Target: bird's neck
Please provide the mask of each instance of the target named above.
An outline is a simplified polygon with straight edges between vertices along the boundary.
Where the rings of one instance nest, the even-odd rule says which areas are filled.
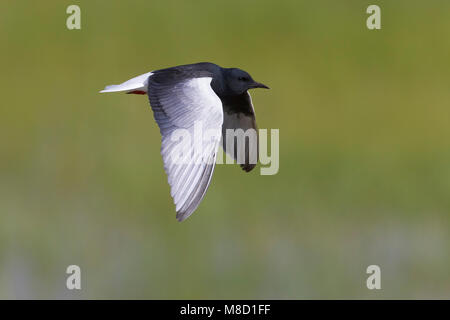
[[[237,95],[229,95],[219,96],[220,100],[221,99],[224,112],[229,113],[241,113],[250,115],[254,113],[251,107],[250,97],[247,92]]]

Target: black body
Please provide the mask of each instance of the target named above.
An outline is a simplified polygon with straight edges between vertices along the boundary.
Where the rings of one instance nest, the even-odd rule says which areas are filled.
[[[235,68],[223,68],[215,64],[206,62],[184,65],[153,71],[152,81],[164,83],[171,82],[176,82],[185,79],[204,77],[212,77],[211,86],[213,90],[222,101],[223,109],[224,113],[230,114],[235,113],[242,113],[246,115],[254,115],[253,107],[250,99],[247,90],[255,88],[269,88],[260,83],[254,81],[248,73],[242,70]]]

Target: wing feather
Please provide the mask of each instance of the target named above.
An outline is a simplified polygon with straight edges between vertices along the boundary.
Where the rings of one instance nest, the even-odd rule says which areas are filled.
[[[162,137],[161,152],[165,170],[171,190],[171,195],[175,203],[178,221],[183,221],[193,213],[202,200],[210,183],[213,172],[220,139],[223,117],[222,104],[220,99],[214,92],[210,85],[212,77],[205,75],[194,77],[190,74],[185,75],[176,70],[166,69],[155,73],[148,79],[148,95],[155,119],[159,126]],[[174,133],[179,133],[180,128],[186,134],[190,136],[190,140],[180,140],[174,139]],[[203,134],[199,137],[195,135],[197,125],[201,126]],[[214,134],[205,140],[205,134],[208,130]],[[179,157],[183,150],[185,158]]]

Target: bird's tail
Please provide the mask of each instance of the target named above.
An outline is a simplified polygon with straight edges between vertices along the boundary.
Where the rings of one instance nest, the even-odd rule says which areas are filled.
[[[153,73],[149,72],[148,73],[138,76],[120,84],[116,85],[110,85],[105,87],[105,89],[101,90],[100,93],[115,92],[119,92],[126,91],[127,93],[142,94],[146,94],[147,92],[147,85],[148,79],[152,74]]]

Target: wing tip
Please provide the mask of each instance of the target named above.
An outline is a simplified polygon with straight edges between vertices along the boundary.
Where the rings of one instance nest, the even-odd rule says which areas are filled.
[[[184,211],[178,211],[176,215],[176,218],[178,222],[182,222],[186,220],[189,216],[190,217],[193,212],[192,210],[192,212]]]

